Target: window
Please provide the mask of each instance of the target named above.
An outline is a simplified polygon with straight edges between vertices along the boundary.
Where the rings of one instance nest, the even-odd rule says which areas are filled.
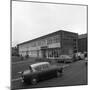
[[[76,42],[76,39],[73,39],[74,42]]]
[[[34,71],[41,71],[49,68],[49,64],[44,64],[34,67]]]
[[[42,70],[41,66],[38,66],[34,68],[36,71],[41,71]]]
[[[38,41],[38,46],[42,45],[41,44],[41,41]]]
[[[60,50],[56,49],[54,51],[54,57],[59,57],[59,51]]]
[[[46,64],[42,65],[43,70],[48,69],[49,68],[49,64]]]
[[[48,38],[47,40],[47,44],[51,44],[52,42],[52,38]]]

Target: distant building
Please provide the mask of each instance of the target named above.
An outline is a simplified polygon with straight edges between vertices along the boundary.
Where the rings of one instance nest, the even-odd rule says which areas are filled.
[[[18,56],[19,55],[18,48],[16,47],[12,47],[12,56]]]
[[[73,54],[73,53],[78,51],[78,34],[76,33],[66,31],[60,30],[55,32],[54,32],[44,36],[28,41],[18,44],[19,52],[20,55],[24,56],[29,55],[31,57],[39,57],[52,59],[53,58],[57,58],[62,54],[66,54],[70,55]]]
[[[81,52],[87,52],[87,34],[82,34],[78,36],[78,51]]]

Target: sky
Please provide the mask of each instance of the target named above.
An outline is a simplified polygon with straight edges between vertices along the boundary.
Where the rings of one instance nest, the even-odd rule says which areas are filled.
[[[20,2],[12,1],[12,46],[16,46],[18,44],[26,41],[31,40],[38,37],[49,34],[50,33],[60,30],[62,30],[74,32],[79,34],[83,34],[87,33],[87,12],[86,14],[87,9],[86,6],[72,5],[60,4],[56,4],[40,3],[24,2]]]

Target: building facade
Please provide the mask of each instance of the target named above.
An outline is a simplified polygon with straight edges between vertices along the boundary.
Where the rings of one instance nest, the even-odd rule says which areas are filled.
[[[81,52],[87,52],[87,34],[82,34],[78,36],[78,51]]]
[[[78,34],[76,33],[69,32],[61,30],[60,30],[56,32],[54,32],[49,34],[35,39],[19,44],[18,45],[19,50],[19,54],[23,56],[29,55],[31,57],[36,57],[47,58],[52,59],[57,58],[61,55],[63,54],[67,54],[69,55],[73,54],[73,53],[78,51]]]

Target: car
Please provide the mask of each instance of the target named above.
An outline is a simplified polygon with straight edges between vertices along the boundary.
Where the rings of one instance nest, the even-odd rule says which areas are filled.
[[[88,58],[86,56],[85,58],[84,62],[85,60],[85,64],[87,67],[88,62]]]
[[[24,83],[30,83],[34,85],[38,83],[37,82],[48,79],[55,77],[63,76],[62,75],[63,71],[63,67],[58,66],[54,65],[52,65],[48,62],[40,62],[33,64],[29,65],[29,66],[28,70],[26,70],[21,73],[22,81]]]
[[[84,60],[84,53],[80,52],[78,52],[74,55],[76,55],[76,59],[79,60]]]
[[[68,55],[60,55],[58,62],[60,62],[60,61],[65,63],[72,62],[72,56]]]

